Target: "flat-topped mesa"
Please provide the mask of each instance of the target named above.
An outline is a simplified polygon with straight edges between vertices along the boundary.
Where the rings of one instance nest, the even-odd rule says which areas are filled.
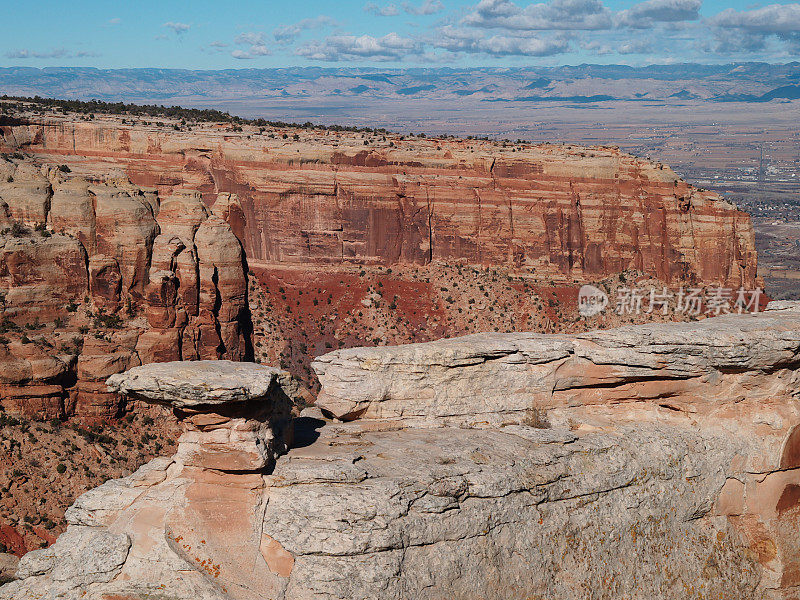
[[[178,361],[144,365],[110,377],[106,382],[110,391],[138,400],[170,406],[184,430],[179,439],[175,461],[186,466],[233,472],[250,472],[263,470],[272,464],[276,456],[286,450],[291,439],[291,422],[295,388],[289,374],[276,368],[257,364],[226,361]]]

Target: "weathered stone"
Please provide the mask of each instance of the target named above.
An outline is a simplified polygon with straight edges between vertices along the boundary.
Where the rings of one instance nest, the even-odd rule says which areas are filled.
[[[147,272],[154,242],[158,229],[151,207],[140,195],[112,186],[91,186],[90,191],[95,197],[96,231],[96,252],[115,258],[118,262],[124,291],[141,295],[147,282]]]
[[[13,554],[7,553],[0,553],[0,579],[7,581],[14,578],[15,576],[19,561],[19,558]]]
[[[123,407],[117,397],[99,384],[108,376],[144,362],[190,359],[201,357],[241,360],[249,355],[247,297],[242,247],[225,222],[215,217],[199,235],[201,262],[194,239],[209,216],[198,192],[172,193],[161,206],[157,193],[131,185],[124,176],[105,176],[100,183],[73,175],[67,176],[56,168],[43,169],[26,159],[18,165],[2,159],[4,192],[15,204],[14,211],[0,198],[0,224],[4,225],[0,241],[0,303],[5,317],[21,325],[36,326],[53,323],[54,331],[42,332],[42,340],[55,346],[64,345],[60,333],[75,332],[68,343],[81,358],[67,365],[76,372],[63,374],[62,380],[12,377],[20,364],[0,362],[0,379],[12,384],[3,404],[16,414],[44,418],[77,410],[83,416],[113,416]],[[134,336],[124,344],[128,352],[121,355],[116,348],[97,353],[95,341],[120,337],[114,330]],[[85,335],[86,328],[113,330]],[[61,390],[43,392],[46,386],[61,385]],[[204,300],[202,314],[199,303],[202,287]],[[55,233],[40,228],[46,222]],[[85,338],[82,351],[79,338]]]
[[[82,178],[75,177],[54,183],[48,222],[55,231],[62,233],[69,233],[77,237],[90,256],[94,255],[96,239],[96,219],[92,196],[89,191],[89,182]]]
[[[122,287],[122,278],[119,264],[116,258],[100,254],[96,254],[90,258],[88,271],[91,297],[94,305],[98,310],[104,310],[116,313],[120,306]]]
[[[51,321],[62,313],[65,305],[78,299],[82,299],[87,291],[86,255],[82,246],[75,239],[59,234],[44,238],[36,234],[29,234],[18,237],[0,235],[0,291],[4,293],[3,316],[23,324],[37,320],[42,323]]]
[[[253,363],[237,363],[229,361],[181,362],[151,363],[108,378],[107,384],[110,390],[130,398],[172,406],[185,431],[180,437],[176,459],[183,465],[223,471],[258,471],[271,464],[277,454],[283,452],[290,439],[290,419],[295,402],[293,386],[284,384],[291,380],[288,374],[277,369]]]
[[[28,163],[19,163],[11,176],[12,182],[7,181],[7,177],[0,179],[0,197],[9,207],[12,216],[15,220],[35,224],[44,224],[47,220],[52,192],[50,182],[42,172],[41,167]]]
[[[309,409],[297,421],[297,444],[268,471],[254,473],[241,466],[260,459],[250,442],[270,437],[263,426],[270,418],[253,418],[253,398],[264,388],[249,380],[227,382],[238,402],[204,406],[201,394],[225,397],[202,379],[202,362],[191,365],[184,385],[163,373],[163,380],[114,375],[111,384],[174,405],[186,429],[175,458],[152,463],[130,477],[107,483],[79,498],[67,514],[71,528],[127,533],[132,546],[117,578],[85,585],[77,575],[68,583],[91,600],[143,595],[158,588],[172,599],[257,600],[451,598],[455,600],[602,597],[672,600],[715,597],[760,600],[791,600],[798,574],[797,520],[800,512],[800,412],[796,407],[800,365],[797,312],[786,307],[756,316],[730,316],[691,324],[624,328],[574,336],[476,336],[417,346],[337,352],[322,358],[323,370],[336,363],[336,378],[323,372],[323,394],[341,399],[353,422],[331,424]],[[66,583],[51,576],[71,555],[63,547],[29,558],[24,580],[0,588],[0,598],[31,599],[43,590],[61,590]],[[535,402],[522,420],[512,391]],[[296,393],[283,374],[272,378],[286,395]],[[224,362],[216,382],[235,375]],[[180,399],[184,394],[195,398],[191,407]],[[464,420],[471,405],[476,418]]]
[[[192,362],[171,362],[145,365],[109,378],[107,383],[111,391],[152,402],[166,404],[180,408],[237,403],[265,400],[273,389],[280,370],[273,367],[251,363],[240,363],[229,361],[196,361]]]
[[[800,315],[770,311],[761,314],[723,316],[691,323],[648,324],[580,334],[573,337],[526,333],[486,333],[427,343],[393,347],[357,348],[336,351],[318,358],[313,365],[323,387],[316,405],[338,418],[418,419],[471,422],[523,419],[532,408],[544,409],[590,402],[592,395],[615,402],[650,397],[694,394],[694,404],[710,404],[726,395],[734,395],[733,386],[745,391],[748,378],[754,382],[768,371],[776,371],[775,378],[800,360]],[[654,378],[659,381],[653,387],[646,382]]]
[[[543,278],[595,280],[629,269],[640,270],[669,284],[691,280],[752,288],[757,284],[755,242],[750,218],[714,193],[689,185],[667,167],[629,155],[616,148],[549,145],[528,145],[512,154],[496,145],[473,140],[392,140],[393,147],[365,148],[361,136],[320,136],[314,142],[231,135],[225,130],[177,132],[105,122],[42,122],[8,128],[5,144],[27,143],[32,152],[56,156],[65,149],[85,163],[106,169],[109,161],[119,166],[139,185],[198,190],[209,196],[225,193],[213,210],[230,223],[252,262],[285,266],[369,264],[426,264],[438,260],[533,270]]]

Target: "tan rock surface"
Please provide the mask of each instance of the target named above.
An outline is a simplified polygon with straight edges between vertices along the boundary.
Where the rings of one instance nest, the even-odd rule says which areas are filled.
[[[242,362],[201,360],[190,362],[151,363],[109,377],[107,383],[109,390],[130,398],[173,407],[179,422],[185,429],[178,442],[178,451],[175,458],[181,465],[224,471],[259,471],[272,464],[277,453],[284,452],[291,438],[291,415],[297,400],[295,388],[288,373],[268,366]]]
[[[57,596],[80,591],[89,600],[118,596],[138,598],[159,589],[168,597],[261,600],[437,598],[471,599],[624,597],[639,600],[719,597],[776,600],[793,598],[799,563],[795,532],[800,510],[800,412],[796,409],[800,344],[795,306],[766,313],[708,319],[690,325],[640,326],[574,336],[481,336],[399,348],[349,350],[324,357],[317,365],[337,365],[336,377],[323,371],[323,393],[348,401],[346,380],[359,413],[344,403],[352,423],[329,423],[304,411],[293,448],[265,473],[240,473],[183,462],[180,447],[175,459],[159,459],[128,478],[110,482],[82,496],[68,512],[70,537],[81,540],[124,534],[132,541],[128,555],[109,580],[105,569],[88,585],[66,545],[24,557],[23,579],[0,588],[0,599],[29,600],[44,592]],[[202,397],[200,365],[193,365],[186,382],[163,387],[129,381],[159,395]],[[211,407],[184,417],[211,433],[226,419]],[[518,403],[530,401],[528,419],[520,423]],[[99,545],[79,542],[90,552],[104,552]],[[405,402],[414,418],[398,418]],[[220,448],[236,445],[228,438],[216,440]],[[464,421],[471,406],[476,419]],[[250,389],[244,380],[232,389]]]
[[[548,410],[595,404],[644,401],[661,399],[677,409],[702,414],[716,407],[720,398],[731,404],[743,397],[749,406],[767,400],[779,390],[788,399],[794,393],[791,367],[800,361],[800,315],[791,311],[771,311],[750,315],[727,315],[695,322],[635,325],[569,336],[555,336],[532,333],[505,334],[487,333],[427,343],[392,347],[343,349],[318,358],[313,364],[323,388],[316,405],[338,418],[420,419],[424,420],[478,423],[485,420],[521,422],[531,409]]]

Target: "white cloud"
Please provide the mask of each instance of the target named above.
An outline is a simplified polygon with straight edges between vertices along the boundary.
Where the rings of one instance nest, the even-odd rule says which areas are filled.
[[[766,48],[768,39],[776,38],[786,43],[790,53],[800,56],[800,3],[782,5],[776,4],[750,10],[740,11],[728,9],[711,18],[709,22],[715,29],[716,51],[722,53],[731,53],[745,51],[757,51]]]
[[[187,32],[192,26],[189,24],[178,22],[166,22],[162,26],[173,30],[175,34],[181,35]]]
[[[610,44],[602,42],[597,40],[592,40],[594,41],[582,42],[580,43],[580,47],[584,50],[591,52],[594,55],[606,55],[614,53],[614,50]]]
[[[240,34],[235,38],[234,43],[238,45],[249,46],[247,50],[238,49],[231,52],[231,56],[238,59],[252,59],[261,56],[267,56],[273,54],[266,44],[264,34],[260,32],[245,32]]]
[[[719,27],[736,28],[770,34],[795,34],[800,32],[800,3],[782,5],[774,4],[765,7],[747,11],[740,11],[730,8],[722,12],[711,19],[711,23]]]
[[[634,54],[645,54],[652,51],[652,44],[646,40],[631,40],[621,44],[617,47],[616,52],[623,55]]]
[[[495,57],[508,56],[551,56],[569,51],[569,42],[561,38],[546,38],[531,36],[495,35],[487,38],[480,32],[476,30],[449,26],[440,27],[436,36],[432,39],[432,43],[435,47],[453,52],[480,53]]]
[[[27,59],[31,58],[36,59],[63,58],[72,57],[72,54],[61,48],[42,52],[25,49],[21,49],[10,51],[5,54],[6,57],[12,59]]]
[[[116,17],[108,20],[107,25],[112,26],[120,24],[122,22],[122,18]]]
[[[532,4],[522,8],[509,0],[480,0],[474,11],[470,13],[462,20],[462,24],[480,28],[498,28],[512,30],[599,30],[611,28],[612,14],[600,0],[552,0],[546,3]]]
[[[241,45],[257,45],[264,44],[264,34],[260,32],[245,32],[240,34],[235,38],[234,43]]]
[[[315,40],[303,45],[296,50],[296,54],[312,60],[324,61],[357,60],[366,60],[385,61],[402,60],[410,55],[419,53],[422,45],[416,40],[400,36],[394,32],[381,37],[342,35],[329,36],[324,40]]]
[[[410,15],[423,16],[435,14],[444,10],[444,6],[440,0],[424,0],[422,4],[419,7],[408,2],[403,2],[402,5],[404,11]]]
[[[377,16],[395,16],[400,14],[400,12],[396,5],[392,4],[384,6],[380,6],[375,3],[370,1],[365,4],[363,10]]]
[[[699,10],[702,4],[702,0],[648,0],[618,13],[618,24],[633,28],[651,28],[657,23],[676,23],[700,20]]]
[[[304,19],[294,24],[280,26],[273,31],[273,35],[276,41],[280,43],[290,43],[296,40],[303,31],[321,28],[336,25],[336,21],[330,17],[323,15],[317,17]]]

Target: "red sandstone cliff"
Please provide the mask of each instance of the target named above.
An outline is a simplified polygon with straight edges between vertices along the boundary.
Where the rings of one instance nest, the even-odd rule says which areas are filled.
[[[423,341],[481,331],[578,331],[628,322],[610,315],[586,324],[573,308],[581,282],[611,281],[610,293],[621,272],[661,285],[757,286],[753,230],[748,216],[716,195],[690,186],[668,168],[607,148],[492,143],[478,140],[426,139],[302,129],[233,130],[223,125],[159,126],[104,115],[90,121],[74,116],[32,115],[28,125],[0,126],[0,152],[24,153],[42,164],[66,164],[72,172],[48,194],[49,180],[41,174],[20,176],[6,191],[15,217],[74,234],[89,263],[86,275],[94,307],[123,314],[129,296],[149,321],[138,334],[123,343],[130,353],[140,346],[148,360],[214,355],[242,345],[238,313],[254,312],[254,358],[288,369],[314,387],[310,359],[333,348]],[[241,278],[239,248],[232,243],[231,230],[243,244],[252,278],[249,295]],[[97,192],[89,189],[103,181],[132,182],[146,191],[121,192],[106,184]],[[87,357],[105,354],[105,343],[85,335]],[[198,303],[214,307],[216,297],[224,300],[213,317],[197,309]],[[217,217],[198,229],[210,206]],[[99,194],[94,206],[80,200],[88,194]],[[217,230],[226,232],[228,242],[217,244]],[[100,381],[79,365],[88,383]],[[16,169],[32,170],[27,159]]]
[[[52,167],[41,167],[27,160],[0,160],[0,297],[2,301],[2,340],[0,344],[0,402],[7,413],[46,418],[75,414],[86,416],[111,416],[119,409],[117,397],[105,389],[106,377],[142,363],[181,360],[228,358],[240,361],[247,353],[247,289],[242,248],[226,221],[209,213],[197,193],[178,193],[160,198],[155,190],[143,190],[122,179],[77,176]]]
[[[753,286],[756,260],[749,218],[715,195],[692,188],[669,170],[607,148],[503,146],[478,141],[432,140],[301,130],[230,131],[206,124],[182,132],[103,116],[91,122],[71,117],[36,117],[38,124],[0,128],[0,150],[13,158],[0,161],[0,403],[7,413],[41,418],[66,415],[99,416],[114,414],[120,403],[101,383],[110,375],[142,363],[195,358],[250,357],[249,311],[253,311],[255,359],[292,370],[313,385],[310,360],[334,348],[423,341],[479,331],[580,331],[632,321],[605,314],[589,322],[576,316],[577,282],[603,280],[611,296],[616,285],[693,282]],[[5,457],[7,470],[28,455],[46,456],[45,469],[32,469],[29,485],[4,496],[0,509],[22,517],[44,497],[59,520],[71,493],[103,475],[89,470],[56,496],[56,461],[22,430],[19,437],[27,442]],[[138,435],[124,421],[116,439],[138,439]],[[151,456],[159,449],[138,444],[135,456]],[[244,257],[238,237],[247,249],[250,288],[244,276]],[[40,538],[24,532],[28,549],[40,545]],[[87,461],[95,450],[75,439]],[[53,446],[60,448],[64,440],[53,432]]]
[[[265,265],[429,263],[436,260],[508,267],[544,280],[594,280],[632,268],[669,283],[691,281],[750,287],[756,284],[756,255],[750,218],[715,194],[692,187],[666,167],[632,157],[613,148],[513,145],[505,147],[483,141],[411,139],[302,130],[294,140],[295,131],[246,131],[238,133],[208,127],[190,132],[141,125],[129,126],[110,118],[87,123],[53,119],[36,124],[2,128],[5,149],[19,149],[68,162],[77,171],[118,166],[137,184],[156,187],[164,193],[179,187],[201,191],[207,204],[220,192],[236,192],[241,204],[227,213],[229,222],[243,242],[250,262]]]

